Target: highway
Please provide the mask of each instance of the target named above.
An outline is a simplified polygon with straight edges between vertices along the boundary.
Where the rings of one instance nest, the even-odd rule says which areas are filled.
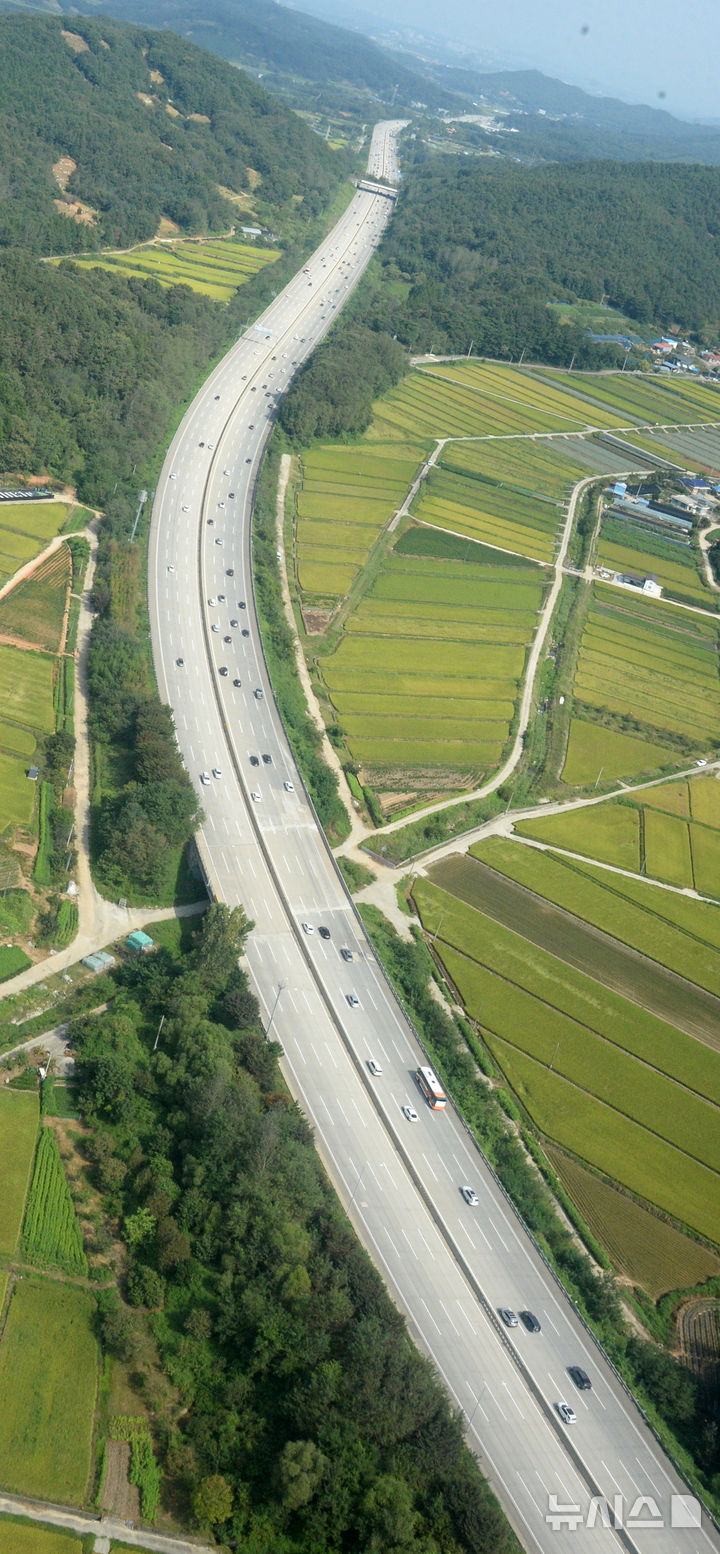
[[[243,905],[256,924],[246,946],[247,967],[264,1011],[268,1031],[282,1043],[286,1079],[313,1126],[319,1152],[348,1213],[421,1348],[430,1356],[466,1420],[467,1436],[525,1548],[532,1551],[629,1550],[661,1554],[708,1554],[720,1546],[713,1524],[671,1528],[670,1499],[688,1492],[546,1266],[453,1108],[433,1113],[424,1102],[413,1077],[423,1055],[375,957],[325,844],[286,740],[265,667],[254,604],[250,562],[250,529],[254,481],[280,394],[329,327],[359,279],[392,213],[392,197],[361,190],[304,268],[216,367],[187,412],[167,453],[155,497],[151,530],[149,580],[152,647],[160,694],[173,707],[179,744],[207,815],[198,842],[210,890],[218,900]],[[395,179],[399,124],[384,124],[373,132],[368,178]],[[539,1333],[503,1326],[498,1309],[531,1309],[542,1325]],[[591,1391],[578,1391],[566,1371],[577,1363],[592,1379]],[[551,1499],[578,1509],[553,1528]],[[565,1426],[555,1410],[561,1400],[573,1406],[577,1422]],[[476,1190],[480,1204],[471,1208],[460,1193],[465,1184]],[[606,1501],[615,1517],[636,1525],[609,1526]],[[418,1120],[406,1119],[401,1106],[412,1105]],[[373,1077],[369,1058],[383,1069]]]

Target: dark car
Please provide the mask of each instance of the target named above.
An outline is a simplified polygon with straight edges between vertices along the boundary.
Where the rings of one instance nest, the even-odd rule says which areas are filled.
[[[181,656],[176,659],[176,665],[179,667],[184,667],[184,660]]]
[[[592,1386],[591,1380],[585,1371],[580,1366],[571,1366],[567,1368],[569,1375],[579,1390],[590,1390]]]
[[[241,686],[241,681],[238,677],[233,680],[233,684],[235,688],[240,688]]]
[[[227,569],[226,570],[226,576],[230,577],[234,577],[234,570],[233,568],[229,568]]]
[[[249,634],[249,629],[245,628],[243,628],[241,633],[242,637],[246,637],[245,638],[249,637],[250,633]]]
[[[234,499],[235,497],[235,492],[231,490],[228,494],[229,499]]]
[[[238,621],[235,618],[231,619],[230,624],[231,628],[234,628],[238,626]]]
[[[265,764],[272,764],[272,756],[268,753],[263,753],[262,759]]]
[[[528,1310],[524,1310],[519,1313],[521,1320],[528,1331],[535,1333],[541,1331],[541,1324],[535,1315]]]
[[[255,767],[259,766],[259,758],[255,755],[250,755],[250,764]]]
[[[329,940],[331,936],[330,930],[326,926],[322,926],[318,928],[318,932],[320,937],[325,940]]]
[[[223,640],[225,644],[229,644],[233,641],[230,635],[226,635]]]
[[[238,601],[238,608],[242,609],[246,609],[246,602],[244,601]]]
[[[228,668],[224,666],[219,669],[220,676],[225,677],[228,675]]]

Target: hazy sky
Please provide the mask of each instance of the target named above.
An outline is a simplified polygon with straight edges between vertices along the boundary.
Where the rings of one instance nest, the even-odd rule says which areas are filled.
[[[442,0],[394,0],[389,12],[381,0],[365,0],[366,9],[383,16],[386,25],[416,25],[453,39],[463,39],[467,46],[489,51],[518,67],[533,66],[586,88],[665,108],[683,118],[720,119],[720,0]],[[337,19],[347,24],[346,0],[338,0],[344,11]]]

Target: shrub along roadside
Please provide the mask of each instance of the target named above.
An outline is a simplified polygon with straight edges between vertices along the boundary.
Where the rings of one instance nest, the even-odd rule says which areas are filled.
[[[258,482],[253,517],[253,573],[257,607],[261,625],[264,648],[273,688],[290,744],[324,830],[332,844],[342,841],[349,835],[350,821],[339,795],[336,774],[326,765],[322,753],[322,735],[309,715],[303,690],[296,672],[294,638],[285,618],[276,553],[276,507],[280,457],[284,450],[282,434],[275,430],[269,443]]]
[[[625,1325],[617,1291],[610,1275],[596,1273],[589,1258],[578,1250],[556,1211],[545,1184],[534,1171],[516,1137],[509,1131],[496,1095],[479,1078],[466,1044],[463,1021],[455,1021],[429,992],[435,964],[419,934],[413,944],[404,943],[376,907],[360,906],[360,913],[378,954],[424,1042],[429,1055],[513,1202],[611,1359],[640,1402],[667,1449],[712,1509],[720,1510],[720,1436],[712,1414],[713,1403],[698,1377],[656,1345],[632,1335]]]

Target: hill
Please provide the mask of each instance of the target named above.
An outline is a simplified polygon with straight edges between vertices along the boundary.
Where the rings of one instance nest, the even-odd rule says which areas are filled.
[[[123,246],[154,236],[163,217],[183,232],[228,229],[239,209],[221,190],[242,198],[252,190],[253,209],[269,226],[295,224],[298,207],[304,217],[316,214],[325,204],[343,169],[336,156],[289,111],[243,74],[172,34],[75,16],[66,27],[63,17],[7,15],[0,17],[0,216],[0,247],[16,245],[35,253],[65,253],[104,245]],[[61,197],[63,180],[70,204]]]
[[[402,302],[389,288],[376,320],[414,350],[464,351],[472,338],[480,354],[518,357],[522,348],[536,359],[567,362],[575,346],[564,326],[557,326],[546,303],[562,299],[604,299],[634,320],[715,339],[720,328],[720,266],[716,235],[720,227],[720,171],[712,167],[604,162],[567,163],[529,168],[492,159],[452,159],[420,153],[404,184],[395,219],[383,244],[382,255],[409,288]]]

